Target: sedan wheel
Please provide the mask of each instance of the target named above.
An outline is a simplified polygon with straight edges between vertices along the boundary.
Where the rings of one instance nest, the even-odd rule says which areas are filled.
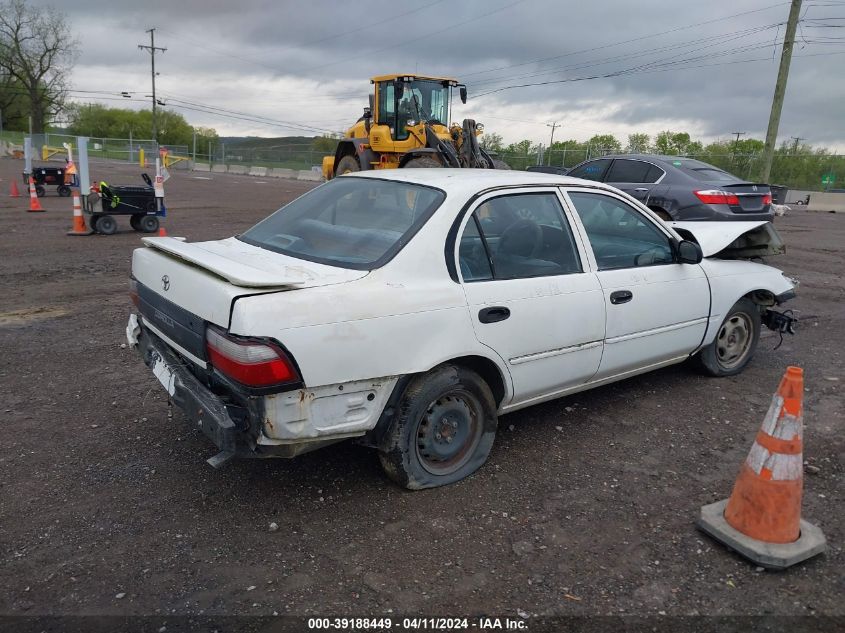
[[[413,379],[404,392],[382,443],[379,455],[383,468],[392,480],[408,489],[419,489],[440,486],[460,481],[475,472],[486,460],[492,447],[497,426],[496,405],[489,386],[478,374],[460,366],[443,365]]]
[[[696,357],[701,368],[706,373],[716,377],[735,375],[742,371],[752,358],[760,336],[761,320],[759,309],[750,299],[743,298],[734,305],[721,325],[713,342],[702,350]]]

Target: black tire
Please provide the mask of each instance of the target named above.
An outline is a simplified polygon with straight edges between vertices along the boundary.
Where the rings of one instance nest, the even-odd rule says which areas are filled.
[[[352,173],[360,171],[360,165],[356,157],[351,155],[348,155],[341,158],[336,168],[335,175],[338,176],[348,173]]]
[[[742,298],[734,304],[719,327],[716,338],[695,357],[701,370],[708,375],[716,377],[732,376],[742,372],[754,355],[761,331],[761,315],[756,305],[749,298]]]
[[[57,188],[57,192],[60,197],[68,197],[71,195],[72,191],[70,187],[66,185],[59,185]]]
[[[140,227],[139,222],[143,216],[139,214],[133,214],[130,218],[130,225],[134,231],[141,231]]]
[[[159,231],[159,220],[157,216],[149,215],[144,215],[146,216],[141,216],[138,223],[141,231],[145,233],[153,233]]]
[[[507,170],[511,170],[511,167],[505,162],[501,160],[497,159],[492,159],[494,169]]]
[[[96,231],[101,234],[106,235],[113,235],[117,230],[117,223],[113,216],[108,215],[104,215],[99,217],[96,223]]]
[[[403,167],[406,168],[441,168],[442,166],[440,162],[433,158],[426,156],[420,156],[409,160]]]
[[[40,198],[45,196],[46,192],[45,188],[41,185],[36,183],[35,187],[36,195]]]
[[[468,477],[484,464],[488,457],[494,441],[497,425],[496,405],[490,388],[482,378],[472,371],[459,366],[443,365],[415,378],[408,386],[400,402],[390,428],[387,432],[379,454],[382,467],[392,480],[403,487],[414,490],[436,487],[453,483]]]

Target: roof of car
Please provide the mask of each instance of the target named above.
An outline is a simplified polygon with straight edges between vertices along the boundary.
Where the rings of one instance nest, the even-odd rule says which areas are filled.
[[[546,184],[554,186],[567,185],[588,185],[592,187],[609,188],[601,183],[549,173],[510,170],[454,168],[430,168],[428,169],[396,169],[367,171],[344,175],[343,177],[359,177],[401,181],[440,188],[448,191],[457,189],[479,191],[499,186],[511,187],[525,185],[539,185]]]
[[[596,158],[613,159],[633,159],[672,164],[678,161],[686,161],[707,164],[697,159],[685,156],[671,155],[643,154],[609,154]]]

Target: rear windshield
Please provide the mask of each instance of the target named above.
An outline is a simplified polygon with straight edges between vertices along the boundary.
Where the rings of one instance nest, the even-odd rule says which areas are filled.
[[[339,177],[296,199],[238,237],[244,242],[284,254],[312,261],[353,269],[371,269],[380,267],[394,256],[422,226],[445,199],[445,193],[438,189],[402,182],[352,177]]]
[[[707,182],[741,182],[741,179],[729,173],[719,169],[711,165],[700,161],[688,159],[679,159],[671,161],[672,165],[680,169],[685,173],[699,180]]]

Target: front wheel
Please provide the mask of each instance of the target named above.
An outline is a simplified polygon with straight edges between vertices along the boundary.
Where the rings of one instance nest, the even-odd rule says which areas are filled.
[[[352,173],[360,171],[360,164],[355,156],[348,155],[341,158],[341,159],[338,163],[335,175],[338,176],[349,173]]]
[[[139,230],[145,233],[154,233],[159,230],[159,226],[160,226],[158,217],[151,215],[140,216],[140,218],[138,221]]]
[[[69,197],[72,192],[71,187],[63,184],[57,187],[57,192],[60,197]]]
[[[106,235],[113,235],[117,230],[117,223],[114,217],[108,215],[104,215],[99,217],[96,223],[96,231],[101,234]]]
[[[490,388],[478,374],[460,366],[444,365],[414,379],[406,389],[379,455],[382,466],[389,477],[398,484],[409,489],[422,489],[450,484],[466,478],[483,465],[491,451],[497,427],[496,405]]]
[[[717,377],[736,375],[743,371],[752,358],[759,339],[761,328],[761,317],[757,306],[749,298],[742,298],[729,310],[717,333],[715,340],[709,345],[702,349],[696,358],[701,369],[707,374]]]
[[[421,156],[409,160],[404,166],[404,168],[441,168],[442,166],[440,162],[433,158],[426,156]]]

